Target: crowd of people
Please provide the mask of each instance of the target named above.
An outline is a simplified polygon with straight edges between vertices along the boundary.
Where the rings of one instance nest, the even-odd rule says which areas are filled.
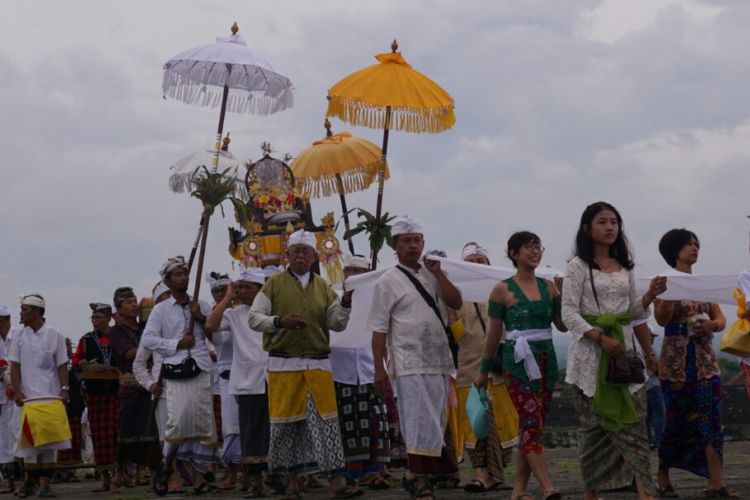
[[[575,239],[575,250],[564,275],[548,281],[535,275],[545,250],[540,236],[526,230],[509,238],[505,253],[517,272],[493,287],[486,303],[466,301],[439,262],[426,254],[421,222],[403,215],[391,223],[392,244],[398,263],[378,276],[369,308],[357,311],[351,300],[357,289],[335,289],[316,272],[316,236],[303,230],[292,233],[287,242],[286,267],[242,268],[233,276],[211,273],[212,306],[188,295],[190,269],[182,257],[167,258],[152,296],[139,301],[131,287],[117,287],[111,304],[90,303],[92,328],[73,350],[61,332],[45,321],[45,298],[35,293],[21,298],[20,324],[12,327],[10,309],[0,305],[0,366],[4,388],[0,393],[0,463],[4,492],[53,497],[52,474],[81,463],[84,420],[93,445],[93,457],[103,492],[121,493],[123,487],[142,482],[159,496],[191,486],[194,494],[239,488],[246,499],[275,493],[294,500],[309,489],[329,486],[332,499],[360,496],[369,488],[390,488],[392,468],[405,468],[401,484],[412,498],[433,499],[435,487],[460,487],[458,463],[466,453],[473,475],[462,487],[469,493],[508,490],[513,500],[531,499],[528,488],[533,474],[545,500],[561,499],[562,493],[553,483],[544,453],[544,427],[560,371],[552,331],[570,332],[565,381],[572,389],[579,421],[579,457],[585,500],[597,499],[600,491],[633,487],[640,499],[679,495],[669,476],[670,469],[683,469],[707,478],[706,496],[737,499],[722,479],[721,378],[711,338],[726,325],[718,304],[658,299],[669,278],[656,276],[643,296],[636,293],[633,261],[619,212],[609,203],[597,202],[584,209]],[[662,237],[658,250],[671,268],[689,274],[698,259],[700,242],[692,231],[673,228]],[[352,315],[366,317],[371,347],[332,347],[330,331],[345,331]],[[473,389],[480,389],[489,396],[489,432],[479,438],[465,407]],[[490,252],[475,241],[462,247],[462,260],[490,266]],[[368,258],[347,254],[343,271],[347,278],[369,272]],[[655,353],[649,315],[665,329],[660,356]],[[658,475],[653,480],[648,448],[658,448]],[[516,447],[514,479],[504,477]]]

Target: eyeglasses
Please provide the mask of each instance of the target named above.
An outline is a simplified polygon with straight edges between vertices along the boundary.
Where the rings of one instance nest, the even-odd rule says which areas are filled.
[[[314,252],[311,248],[304,246],[295,246],[290,248],[289,249],[289,253],[296,256],[298,255],[309,256],[313,254],[314,254]]]
[[[545,251],[545,247],[540,244],[527,244],[522,246],[524,248],[530,252],[535,252],[542,253]]]

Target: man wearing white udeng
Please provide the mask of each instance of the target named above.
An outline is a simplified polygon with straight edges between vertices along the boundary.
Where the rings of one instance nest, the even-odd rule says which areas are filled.
[[[455,369],[444,325],[445,305],[458,310],[462,305],[461,293],[448,279],[436,260],[424,260],[424,265],[419,263],[424,249],[423,228],[419,221],[406,216],[395,219],[391,228],[398,265],[384,273],[376,284],[367,328],[373,332],[372,342],[375,370],[375,384],[383,395],[387,378],[383,360],[388,359],[391,381],[397,400],[401,429],[406,443],[408,456],[408,469],[404,477],[404,487],[415,497],[432,498],[429,475],[451,475],[457,472],[456,460],[446,449],[444,441],[450,375]],[[435,308],[429,305],[423,291],[431,297]]]

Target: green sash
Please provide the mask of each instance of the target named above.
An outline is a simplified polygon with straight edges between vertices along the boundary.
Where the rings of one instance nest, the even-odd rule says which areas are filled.
[[[600,424],[603,429],[610,431],[618,431],[638,422],[634,401],[629,390],[629,383],[611,383],[606,380],[610,355],[602,348],[598,368],[596,390],[593,398],[592,409],[600,418]],[[625,348],[624,336],[621,325],[629,325],[631,321],[630,315],[625,313],[621,314],[607,313],[599,316],[593,315],[586,315],[582,317],[591,325],[603,329],[606,335],[616,340]]]

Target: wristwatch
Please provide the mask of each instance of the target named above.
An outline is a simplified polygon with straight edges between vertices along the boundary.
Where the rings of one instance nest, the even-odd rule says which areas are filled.
[[[62,385],[60,386],[61,390],[65,391],[69,391],[70,389],[69,385]]]

